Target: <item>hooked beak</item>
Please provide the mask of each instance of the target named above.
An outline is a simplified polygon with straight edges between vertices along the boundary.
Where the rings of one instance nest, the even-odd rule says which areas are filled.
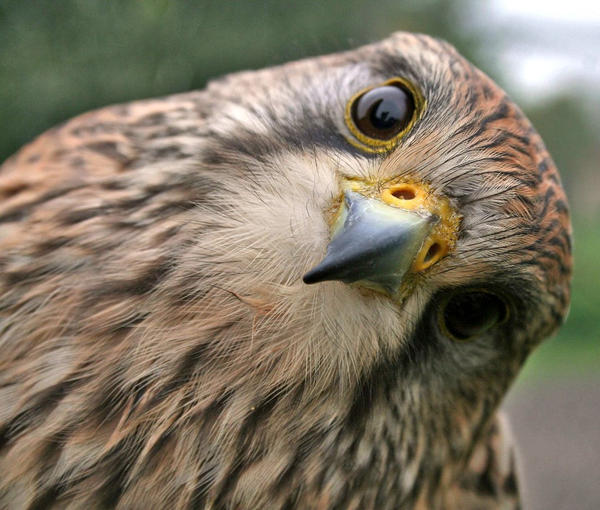
[[[427,208],[409,209],[394,206],[375,198],[370,198],[351,190],[346,190],[337,220],[333,226],[333,234],[324,258],[319,264],[304,275],[303,280],[307,285],[329,280],[337,280],[347,283],[358,282],[367,287],[393,294],[397,292],[411,268],[419,270],[430,266],[429,254],[435,255],[435,262],[448,251],[444,245],[444,253],[436,252],[441,246],[436,236],[431,236],[432,232],[440,222],[440,217]]]

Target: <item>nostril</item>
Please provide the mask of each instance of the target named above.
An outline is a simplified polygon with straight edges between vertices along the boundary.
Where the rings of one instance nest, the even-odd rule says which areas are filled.
[[[434,259],[441,252],[442,248],[440,244],[436,242],[434,242],[429,248],[427,251],[423,260],[424,263],[427,263]]]
[[[410,210],[413,210],[425,205],[427,195],[424,189],[410,183],[397,183],[383,190],[381,197],[383,201],[390,205]]]
[[[395,197],[402,200],[412,200],[416,197],[416,193],[411,187],[404,186],[400,187],[397,187],[390,190],[391,194]]]
[[[435,264],[446,255],[448,251],[448,247],[444,240],[436,239],[422,247],[421,251],[417,256],[414,266],[414,270],[418,272],[424,271]]]

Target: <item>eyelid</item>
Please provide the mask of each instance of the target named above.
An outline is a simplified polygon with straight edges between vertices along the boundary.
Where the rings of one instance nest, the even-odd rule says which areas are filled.
[[[383,153],[391,151],[405,135],[412,130],[417,121],[421,119],[426,109],[427,105],[425,98],[418,88],[410,81],[404,78],[398,77],[394,77],[382,83],[367,87],[354,94],[346,104],[345,115],[345,122],[353,137],[346,137],[352,145],[365,152],[376,153]],[[384,86],[395,85],[399,84],[411,93],[415,106],[414,112],[412,118],[400,132],[389,140],[383,140],[370,137],[362,133],[357,127],[352,117],[352,108],[355,102],[362,96],[373,89]]]

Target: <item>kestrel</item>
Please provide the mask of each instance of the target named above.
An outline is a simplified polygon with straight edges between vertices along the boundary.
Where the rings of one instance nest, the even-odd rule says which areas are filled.
[[[108,107],[78,117],[40,136],[0,166],[0,507],[15,509],[79,508],[252,510],[257,509],[513,509],[519,505],[512,444],[496,408],[531,350],[559,326],[568,308],[571,259],[568,207],[555,166],[535,129],[503,91],[446,43],[426,36],[398,33],[385,40],[350,51],[232,75],[210,82],[205,90]]]

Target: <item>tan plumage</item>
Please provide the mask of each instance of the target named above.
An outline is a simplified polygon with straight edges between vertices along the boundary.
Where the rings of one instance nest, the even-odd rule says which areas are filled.
[[[502,91],[447,44],[424,36],[399,33],[384,41],[348,52],[225,77],[203,91],[110,107],[78,117],[36,139],[0,167],[0,504],[13,508],[202,508],[219,509],[518,508],[517,492],[510,450],[499,438],[494,410],[531,349],[559,326],[568,306],[571,262],[567,205],[556,170],[535,129]],[[426,183],[433,197],[447,199],[461,217],[455,244],[447,255],[425,271],[407,276],[406,286],[395,296],[335,281],[306,286],[301,277],[323,257],[330,237],[331,221],[346,181],[358,181],[377,191],[392,182]],[[362,150],[345,121],[346,103],[359,91],[397,76],[412,82],[428,105],[408,132],[390,149],[378,154]],[[454,342],[438,328],[439,307],[453,290],[476,288],[500,294],[510,307],[509,319],[468,342]]]

